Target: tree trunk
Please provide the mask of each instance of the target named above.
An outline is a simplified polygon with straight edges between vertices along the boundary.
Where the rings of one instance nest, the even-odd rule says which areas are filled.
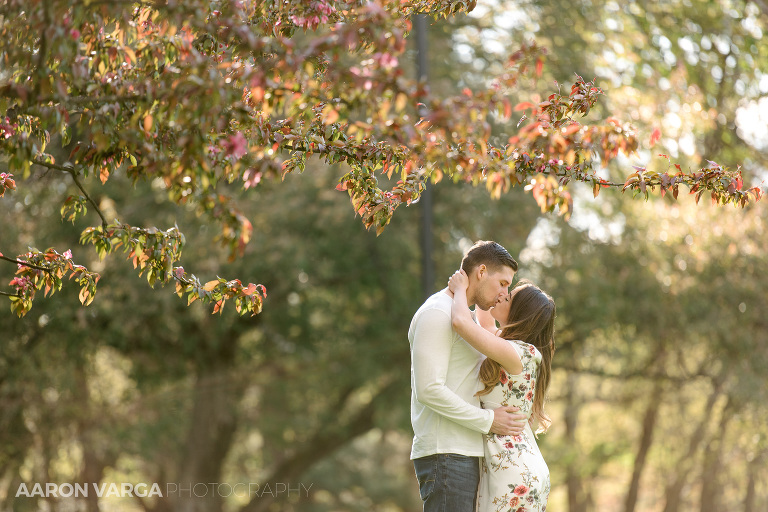
[[[235,358],[239,341],[241,324],[237,322],[226,331],[217,333],[212,329],[202,329],[204,334],[189,334],[201,336],[215,336],[217,339],[205,339],[201,348],[204,353],[197,361],[193,400],[188,430],[180,457],[180,463],[172,481],[163,488],[163,499],[157,500],[152,510],[156,512],[220,512],[228,490],[221,491],[218,485],[223,483],[221,478],[224,461],[229,451],[238,426],[238,409],[248,383],[239,377],[236,370]],[[158,481],[165,481],[165,476],[159,476]]]
[[[637,502],[641,477],[653,439],[653,435],[660,407],[661,400],[663,392],[663,387],[661,381],[656,381],[643,419],[642,434],[635,459],[632,477],[625,501],[624,512],[634,512]]]
[[[581,471],[581,465],[578,457],[569,457],[570,461],[566,469],[566,481],[568,501],[568,512],[586,512],[586,502]],[[569,372],[567,379],[565,401],[564,421],[566,431],[565,433],[566,445],[575,450],[577,446],[575,435],[578,421],[579,402],[575,394],[577,387],[578,376],[573,372]]]
[[[77,424],[78,440],[83,453],[83,464],[77,480],[89,490],[87,496],[82,498],[85,502],[87,512],[100,512],[99,496],[93,491],[93,485],[101,482],[105,469],[113,465],[118,457],[107,447],[108,453],[103,453],[105,449],[103,444],[99,445],[94,438],[94,432],[91,399],[86,375],[82,359],[78,359],[75,369],[75,379],[79,401],[83,406],[83,410],[78,416]]]
[[[744,512],[757,512],[756,503],[756,484],[758,477],[758,471],[763,470],[764,468],[764,452],[763,454],[759,454],[748,464],[748,473],[746,490],[744,502]]]
[[[729,423],[736,411],[734,411],[733,403],[730,398],[722,413],[718,429],[718,434],[717,439],[713,439],[707,447],[702,470],[702,482],[700,502],[700,512],[717,512],[721,510],[719,500],[721,493],[719,492],[717,479],[721,472],[721,461],[724,443]]]
[[[682,491],[687,483],[688,477],[694,467],[694,457],[704,438],[711,416],[712,411],[717,400],[721,396],[722,377],[715,384],[712,392],[708,398],[703,416],[690,439],[687,451],[681,456],[676,465],[678,470],[672,481],[667,487],[665,494],[665,504],[663,512],[678,512],[681,501]]]
[[[175,503],[173,509],[179,512],[216,512],[222,509],[223,497],[216,486],[208,485],[221,483],[221,473],[224,460],[229,450],[237,425],[237,408],[245,387],[238,383],[232,383],[224,369],[227,365],[218,365],[218,369],[201,369],[194,390],[195,394],[189,432],[187,436],[176,489],[171,498]]]

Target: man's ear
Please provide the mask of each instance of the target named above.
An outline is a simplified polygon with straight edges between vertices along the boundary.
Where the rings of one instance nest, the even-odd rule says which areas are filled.
[[[488,272],[488,270],[485,264],[479,264],[475,269],[475,277],[479,280],[486,276]]]

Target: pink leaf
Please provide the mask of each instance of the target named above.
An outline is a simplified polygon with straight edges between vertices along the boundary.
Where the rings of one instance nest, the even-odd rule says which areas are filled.
[[[246,154],[248,150],[247,142],[242,132],[239,131],[232,135],[224,142],[223,146],[226,156],[232,156],[237,160]]]
[[[653,130],[653,131],[650,138],[650,147],[653,147],[659,140],[661,136],[661,130],[657,128]]]

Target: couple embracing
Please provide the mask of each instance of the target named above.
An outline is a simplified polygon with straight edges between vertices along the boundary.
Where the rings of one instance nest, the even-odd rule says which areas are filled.
[[[414,436],[411,454],[425,511],[488,512],[504,511],[521,512],[544,512],[550,488],[549,472],[532,432],[535,424],[543,432],[551,423],[543,409],[544,396],[549,384],[554,344],[555,304],[551,297],[531,283],[522,280],[510,291],[518,264],[497,242],[481,241],[473,245],[462,260],[461,269],[450,278],[448,287],[429,297],[414,315],[408,334],[411,350],[411,414]]]

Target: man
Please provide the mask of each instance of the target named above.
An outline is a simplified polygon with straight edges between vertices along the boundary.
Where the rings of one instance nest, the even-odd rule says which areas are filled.
[[[419,484],[425,512],[473,512],[479,479],[479,457],[483,456],[483,433],[514,435],[521,433],[525,425],[525,416],[512,407],[483,410],[475,394],[479,388],[478,371],[484,356],[472,347],[453,330],[451,324],[452,293],[446,288],[428,298],[413,317],[408,334],[411,351],[411,418],[414,434],[411,456]],[[518,267],[517,263],[500,244],[490,241],[477,241],[463,258],[461,268],[469,275],[468,301],[486,311],[506,297]]]

